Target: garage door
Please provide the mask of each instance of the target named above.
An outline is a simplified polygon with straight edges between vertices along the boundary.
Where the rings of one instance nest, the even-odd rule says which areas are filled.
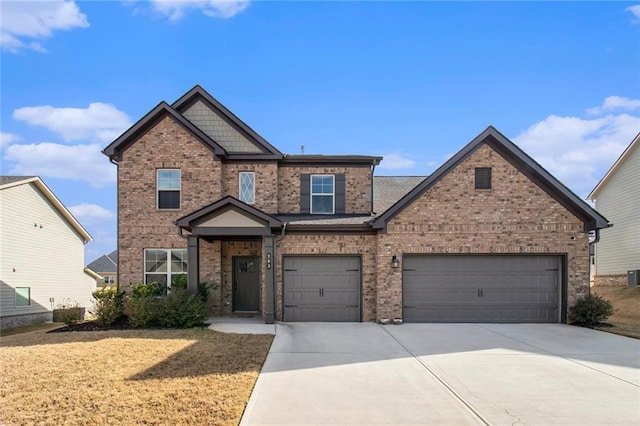
[[[284,265],[284,321],[360,321],[360,314],[361,286],[360,257],[352,257],[308,256],[310,257],[285,257],[283,261]]]
[[[561,270],[562,260],[560,256],[403,256],[403,310],[404,320],[408,322],[559,322]]]

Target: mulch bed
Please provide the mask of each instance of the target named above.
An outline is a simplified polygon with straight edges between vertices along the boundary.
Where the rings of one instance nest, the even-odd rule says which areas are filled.
[[[114,323],[106,326],[101,325],[95,320],[69,325],[51,330],[46,333],[70,332],[79,331],[96,331],[119,330],[128,330],[141,329],[134,327],[130,324],[126,315],[123,315],[117,319]],[[145,329],[164,329],[160,327],[145,327]],[[198,327],[207,328],[209,324],[202,324]]]

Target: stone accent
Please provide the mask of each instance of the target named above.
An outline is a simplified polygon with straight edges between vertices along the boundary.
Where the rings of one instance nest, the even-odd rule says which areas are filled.
[[[52,322],[52,311],[37,313],[33,313],[21,315],[8,316],[0,317],[0,328],[4,329],[7,328],[11,328],[25,326],[34,324]]]
[[[372,210],[371,194],[372,182],[371,168],[367,166],[335,167],[292,166],[288,165],[280,166],[278,179],[279,211],[283,213],[300,213],[300,174],[345,174],[345,214],[370,214]]]
[[[277,162],[273,162],[261,163],[254,162],[250,163],[224,163],[222,171],[222,178],[223,196],[229,195],[239,199],[239,172],[255,172],[255,202],[253,206],[269,214],[273,214],[278,213],[278,167]]]
[[[283,267],[283,256],[290,255],[356,255],[361,257],[362,273],[362,302],[362,321],[372,321],[376,319],[376,235],[317,234],[307,235],[290,234],[277,244],[276,251],[276,320],[283,320]]]
[[[391,257],[396,254],[402,263],[402,255],[407,253],[426,254],[468,254],[472,253],[485,254],[550,254],[566,256],[568,272],[568,307],[589,293],[589,271],[588,234],[583,232],[583,223],[496,152],[487,145],[481,145],[478,149],[410,205],[389,221],[386,234],[378,234],[377,269],[377,319],[402,317],[402,268],[391,268]],[[475,167],[492,167],[492,189],[475,190]]]
[[[187,248],[187,240],[180,236],[175,220],[220,198],[222,193],[222,167],[220,162],[206,146],[171,118],[164,117],[134,143],[124,150],[118,169],[118,182],[119,282],[126,291],[131,283],[143,282],[144,276],[144,248]],[[176,168],[182,171],[181,208],[177,210],[156,210],[156,170],[160,168]]]
[[[595,275],[593,280],[594,282],[594,286],[628,286],[628,276],[625,274],[617,274],[615,275]]]

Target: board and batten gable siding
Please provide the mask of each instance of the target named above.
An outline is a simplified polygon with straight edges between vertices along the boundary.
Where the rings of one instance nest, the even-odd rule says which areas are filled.
[[[628,270],[640,269],[640,144],[636,144],[633,151],[609,178],[603,187],[599,190],[596,200],[596,209],[612,223],[612,227],[600,230],[600,240],[596,245],[596,275],[626,275]]]
[[[0,305],[2,317],[48,312],[52,309],[51,297],[54,301],[53,307],[67,299],[89,309],[92,305],[92,293],[95,289],[95,280],[84,272],[84,240],[69,223],[32,182],[7,188],[0,191],[1,227],[2,241],[0,245],[0,279],[2,286]],[[15,307],[15,287],[31,287],[31,306],[23,307]]]

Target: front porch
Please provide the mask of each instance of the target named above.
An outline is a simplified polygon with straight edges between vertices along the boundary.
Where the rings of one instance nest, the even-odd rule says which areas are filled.
[[[274,261],[274,235],[278,233],[282,223],[276,219],[232,197],[226,197],[218,201],[178,220],[176,223],[183,233],[187,232],[188,246],[187,250],[188,262],[188,289],[195,293],[200,285],[204,283],[212,285],[209,299],[209,308],[212,315],[224,316],[249,314],[261,316],[265,323],[270,324],[274,322],[275,301],[274,296],[275,268]]]

